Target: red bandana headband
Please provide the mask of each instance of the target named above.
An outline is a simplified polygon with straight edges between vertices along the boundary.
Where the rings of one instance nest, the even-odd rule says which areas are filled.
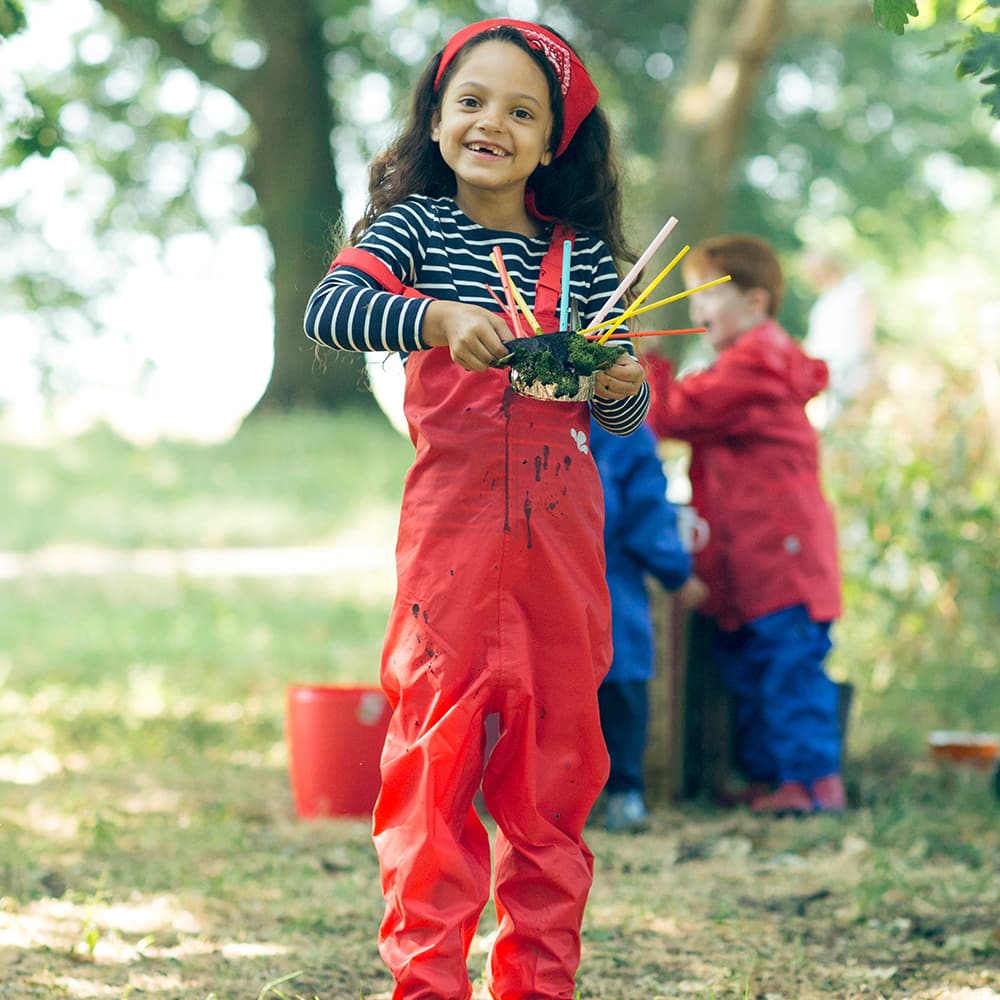
[[[559,38],[537,24],[501,18],[483,21],[467,26],[452,37],[444,48],[434,82],[434,88],[437,93],[441,79],[457,54],[469,40],[494,28],[504,26],[518,30],[530,47],[541,52],[552,66],[561,89],[564,107],[564,119],[562,136],[555,155],[559,156],[565,151],[580,125],[597,104],[599,94],[586,69],[573,51]]]

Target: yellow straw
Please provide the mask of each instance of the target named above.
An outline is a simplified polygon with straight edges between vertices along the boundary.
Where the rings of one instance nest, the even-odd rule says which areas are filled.
[[[632,311],[628,316],[631,318],[687,297],[695,293],[731,280],[731,275],[726,275],[654,303]],[[612,320],[607,320],[577,332],[582,335],[592,333],[612,325],[618,325],[621,321],[620,317]]]
[[[618,326],[626,323],[630,317],[634,315],[636,310],[655,288],[663,280],[690,249],[690,245],[686,245],[629,306],[618,319]],[[602,343],[609,338],[617,327],[612,325],[597,343]]]
[[[521,310],[535,334],[536,335],[542,335],[543,331],[540,325],[532,313],[522,295],[514,283],[512,278],[509,278],[513,296],[518,306]]]

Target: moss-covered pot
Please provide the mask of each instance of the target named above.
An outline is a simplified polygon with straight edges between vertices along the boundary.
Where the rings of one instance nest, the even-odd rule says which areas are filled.
[[[626,348],[621,344],[603,345],[590,341],[573,331],[566,330],[532,337],[521,338],[508,342],[509,355],[493,364],[497,366],[508,366],[511,370],[511,385],[518,394],[532,398],[571,402],[591,400],[595,390],[595,373],[611,367]]]

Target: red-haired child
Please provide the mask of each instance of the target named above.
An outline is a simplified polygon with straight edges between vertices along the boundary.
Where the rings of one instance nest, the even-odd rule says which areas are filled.
[[[751,785],[761,789],[750,805],[760,813],[841,812],[846,805],[840,771],[841,741],[837,687],[825,672],[831,622],[841,614],[841,591],[834,517],[821,489],[817,435],[806,417],[805,403],[828,384],[826,363],[808,357],[775,320],[782,299],[783,279],[778,257],[766,242],[751,236],[718,236],[697,245],[684,260],[684,275],[689,288],[729,274],[733,280],[693,294],[690,314],[718,355],[709,369],[675,380],[670,363],[650,357],[648,367],[653,396],[649,419],[657,435],[690,442],[692,502],[709,526],[709,543],[696,555],[696,569],[711,593],[701,611],[718,623],[715,656],[724,680],[735,694],[738,758]]]

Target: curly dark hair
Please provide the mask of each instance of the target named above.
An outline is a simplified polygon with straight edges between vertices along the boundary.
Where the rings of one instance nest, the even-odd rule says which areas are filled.
[[[435,93],[434,81],[443,51],[437,52],[421,75],[414,90],[409,120],[396,140],[372,161],[369,171],[369,199],[364,215],[353,228],[349,242],[356,243],[365,229],[387,210],[415,193],[432,197],[453,196],[457,190],[454,174],[441,156],[438,145],[431,138],[431,122],[450,77],[464,53],[484,41],[499,40],[518,46],[536,62],[548,81],[553,119],[550,149],[554,155],[563,131],[563,103],[561,90],[553,68],[544,54],[528,45],[520,31],[501,24],[470,39],[450,63]],[[538,212],[581,230],[588,230],[603,239],[616,262],[635,262],[636,256],[625,242],[622,218],[621,172],[613,147],[612,133],[607,119],[600,107],[595,107],[581,124],[566,150],[546,167],[539,166],[528,180]],[[544,29],[561,38],[552,28]]]

